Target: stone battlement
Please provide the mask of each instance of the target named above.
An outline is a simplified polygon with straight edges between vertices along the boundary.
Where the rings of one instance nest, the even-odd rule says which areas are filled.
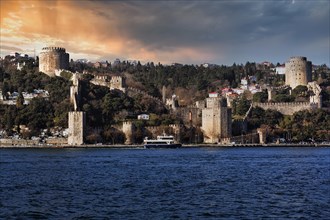
[[[307,61],[307,58],[302,56],[294,56],[289,59],[285,64],[285,84],[288,85],[293,89],[298,86],[301,85],[305,85],[312,80],[312,65],[311,61]]]
[[[111,79],[112,81],[121,80],[122,80],[122,77],[120,76],[112,76]]]
[[[307,58],[303,56],[294,56],[290,57],[290,58],[289,62],[298,61],[307,61]]]
[[[132,126],[133,124],[133,122],[131,121],[124,121],[123,124],[124,125]]]
[[[59,47],[44,47],[43,49],[42,47],[42,52],[64,52],[65,53],[66,52],[65,48]]]
[[[258,106],[283,106],[288,107],[305,106],[310,106],[310,102],[280,102],[274,103],[270,102],[266,103],[258,103],[254,102],[253,105]]]
[[[52,77],[56,76],[55,75],[55,70],[58,69],[62,69],[67,70],[69,67],[69,54],[64,51],[67,51],[63,48],[59,47],[44,47],[39,55],[39,71],[44,73]]]
[[[317,104],[308,102],[291,102],[271,103],[260,103],[254,102],[253,105],[255,107],[259,107],[265,110],[269,109],[278,111],[285,115],[292,115],[296,112],[304,110],[308,110],[315,109],[319,106]]]

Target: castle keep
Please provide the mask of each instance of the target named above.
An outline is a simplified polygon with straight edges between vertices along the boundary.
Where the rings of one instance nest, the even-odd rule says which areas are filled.
[[[56,47],[44,47],[39,55],[39,71],[44,73],[52,77],[56,76],[55,75],[55,70],[62,69],[68,69],[69,67],[69,55],[64,48]]]
[[[217,93],[210,93],[208,98],[206,100],[206,107],[202,111],[202,129],[204,133],[204,143],[216,143],[220,142],[222,138],[226,138],[231,137],[232,129],[232,124],[231,109],[227,107],[226,100],[221,98]]]
[[[312,81],[312,65],[311,61],[307,61],[307,57],[296,56],[298,57],[291,57],[285,64],[285,84],[290,86],[293,89],[299,85],[305,85],[305,87],[308,83]]]

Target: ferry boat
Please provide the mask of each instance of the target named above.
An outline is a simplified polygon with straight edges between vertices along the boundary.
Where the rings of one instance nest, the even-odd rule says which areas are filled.
[[[175,143],[174,138],[175,137],[171,135],[167,135],[164,133],[163,135],[157,136],[157,139],[148,139],[148,137],[147,136],[144,140],[144,147],[147,148],[178,148],[182,146],[180,143]]]

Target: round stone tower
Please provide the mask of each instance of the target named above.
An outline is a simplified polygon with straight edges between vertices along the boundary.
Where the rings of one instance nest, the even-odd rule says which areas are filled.
[[[69,55],[64,48],[56,47],[44,47],[39,55],[39,71],[44,73],[52,77],[55,76],[55,70],[58,69],[68,69],[69,67]]]
[[[312,80],[312,64],[309,60],[308,62],[306,57],[297,56],[295,57],[291,57],[285,64],[285,84],[290,86],[293,90],[296,86],[301,85],[307,85],[309,81],[310,83]]]

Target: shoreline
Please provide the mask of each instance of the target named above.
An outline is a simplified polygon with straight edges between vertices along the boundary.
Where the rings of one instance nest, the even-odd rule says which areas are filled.
[[[25,149],[29,148],[46,149],[87,149],[99,148],[118,149],[145,149],[143,145],[142,144],[138,145],[106,145],[108,144],[100,145],[93,145],[87,144],[85,145],[74,145],[76,146],[70,145],[0,145],[0,149],[6,149],[10,148],[15,149]],[[330,144],[322,144],[312,143],[310,144],[190,144],[182,145],[181,149],[182,148],[226,148],[253,147],[261,147],[265,148],[270,147],[330,147]]]

